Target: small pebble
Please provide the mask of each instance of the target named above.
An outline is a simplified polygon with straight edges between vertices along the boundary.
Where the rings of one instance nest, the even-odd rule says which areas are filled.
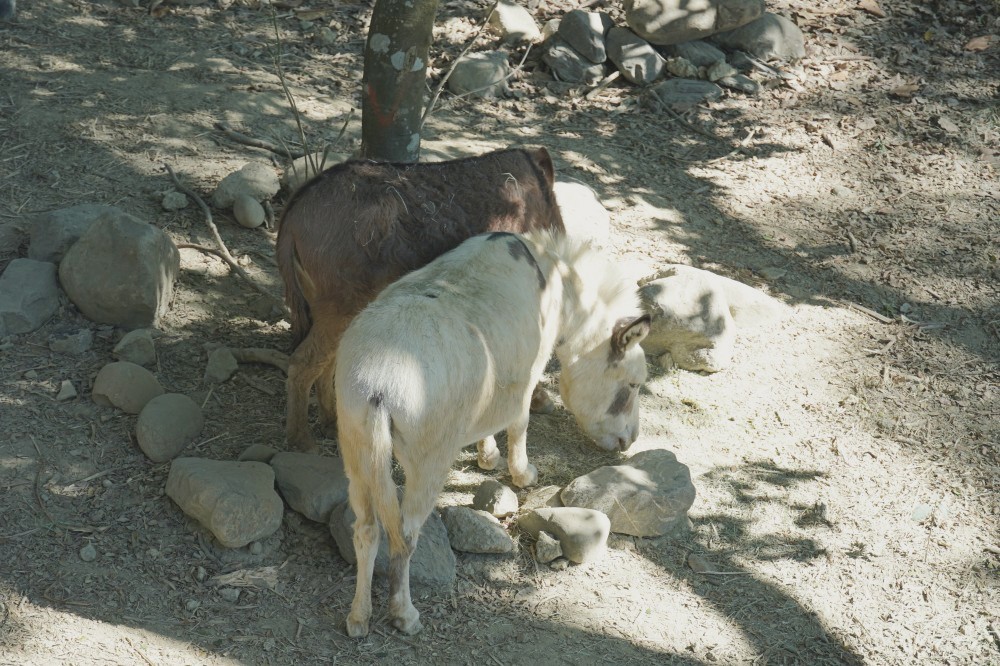
[[[233,206],[233,214],[239,224],[246,228],[256,228],[263,224],[265,217],[265,212],[261,204],[252,197],[247,195],[239,195],[235,200]]]
[[[97,553],[96,549],[93,544],[88,543],[80,550],[79,555],[80,559],[85,562],[91,562],[97,559]]]
[[[228,587],[219,589],[219,595],[226,601],[231,603],[235,603],[238,601],[241,591],[237,588]]]
[[[185,605],[186,610],[193,611],[199,608],[201,604],[200,600],[194,599],[189,599]]]
[[[70,400],[77,397],[77,391],[70,380],[63,380],[61,384],[60,389],[56,397],[57,401],[62,402]]]
[[[188,199],[182,192],[172,191],[164,195],[161,204],[162,208],[167,211],[173,211],[185,208],[188,204]]]
[[[197,566],[195,573],[195,578],[198,582],[202,582],[206,579],[207,575],[207,570],[202,566]]]
[[[249,552],[253,555],[260,555],[263,550],[262,544],[258,541],[255,541],[250,544],[249,548]]]
[[[568,568],[569,564],[569,559],[561,557],[549,563],[550,568],[556,571],[562,571]]]

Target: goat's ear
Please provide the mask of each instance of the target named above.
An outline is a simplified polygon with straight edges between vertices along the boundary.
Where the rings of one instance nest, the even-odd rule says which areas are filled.
[[[619,319],[614,326],[611,339],[612,356],[622,358],[625,352],[631,349],[649,334],[651,322],[650,314],[644,314],[638,317]]]

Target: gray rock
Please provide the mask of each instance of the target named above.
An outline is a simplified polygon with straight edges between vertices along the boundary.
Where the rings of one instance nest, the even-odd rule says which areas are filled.
[[[280,183],[274,170],[266,164],[253,162],[245,164],[241,169],[226,176],[219,184],[211,199],[212,205],[220,209],[226,209],[231,207],[239,195],[247,195],[259,202],[268,200],[280,190]]]
[[[102,406],[114,406],[128,413],[137,414],[155,397],[165,393],[154,375],[143,367],[127,362],[115,362],[106,365],[101,369],[95,379],[92,391],[92,398],[95,403]]]
[[[172,461],[166,484],[166,494],[188,515],[194,518],[211,531],[224,547],[238,548],[273,534],[281,525],[284,505],[274,488],[274,472],[270,466],[256,462],[219,461],[195,458],[177,458]]]
[[[570,560],[577,563],[593,561],[602,557],[606,549],[611,526],[607,514],[587,508],[569,507],[541,508],[523,514],[518,520],[518,527],[537,539],[540,532],[545,531],[557,537],[564,555]]]
[[[416,548],[410,562],[410,576],[411,582],[435,586],[450,586],[456,579],[456,560],[448,540],[448,534],[442,520],[435,510],[433,510],[421,529]],[[348,503],[344,502],[333,509],[330,519],[330,530],[340,554],[349,564],[356,564],[356,558],[353,542],[353,525],[355,516]],[[383,531],[379,541],[379,548],[375,564],[375,573],[380,576],[387,576],[389,561],[387,540]]]
[[[161,201],[161,207],[167,211],[174,211],[186,208],[188,204],[188,198],[184,193],[176,191],[171,191],[166,193]]]
[[[49,347],[52,351],[69,355],[78,356],[83,354],[90,350],[93,342],[93,331],[89,329],[82,329],[74,334],[62,337],[54,337],[49,339]]]
[[[577,52],[560,37],[556,36],[549,41],[542,58],[559,80],[570,83],[583,83],[589,85],[595,84],[603,78],[605,69],[603,64],[595,64]]]
[[[706,81],[682,79],[669,79],[652,87],[651,92],[664,104],[677,112],[683,112],[691,109],[704,102],[715,101],[722,97],[723,91],[718,85]]]
[[[89,543],[83,546],[79,552],[80,559],[85,562],[92,562],[96,560],[98,555],[96,548],[92,543]]]
[[[741,26],[761,16],[764,12],[764,0],[624,0],[626,23],[635,33],[654,44],[671,45],[697,39]]]
[[[177,456],[203,430],[204,422],[201,407],[190,398],[184,394],[169,393],[156,396],[150,400],[139,413],[136,428],[136,436],[139,447],[150,460],[157,463],[164,462]]]
[[[59,310],[59,290],[56,278],[56,266],[52,263],[21,258],[12,260],[0,276],[0,337],[30,332],[39,328]]]
[[[76,398],[78,394],[71,380],[63,380],[60,385],[60,389],[56,396],[56,401],[63,402]]]
[[[544,531],[540,531],[535,546],[535,559],[540,563],[548,563],[563,555],[563,551],[559,542],[554,536]]]
[[[757,95],[761,90],[760,84],[743,74],[734,74],[734,75],[722,77],[716,83],[724,87],[736,90],[752,95]]]
[[[738,74],[738,70],[723,60],[713,64],[706,69],[706,79],[713,82],[717,82],[720,79],[734,76]]]
[[[225,347],[218,347],[209,352],[204,378],[205,383],[223,383],[231,378],[238,369],[238,362],[230,350]]]
[[[309,519],[318,522],[328,522],[333,507],[348,500],[348,483],[341,458],[294,452],[279,452],[270,459],[269,463],[274,470],[279,492],[289,506]]]
[[[671,45],[667,48],[667,52],[671,55],[685,59],[697,67],[708,67],[717,62],[726,59],[725,53],[713,45],[705,41],[699,40],[693,40]]]
[[[583,183],[561,179],[556,181],[553,188],[560,211],[565,224],[567,235],[588,241],[594,246],[603,250],[613,250],[611,239],[611,224],[610,215],[599,199],[595,191]]]
[[[451,506],[441,509],[442,519],[447,529],[451,547],[462,552],[498,554],[512,552],[516,547],[514,542],[501,525],[498,519],[488,512],[459,506]]]
[[[562,18],[559,24],[557,34],[576,52],[591,62],[597,64],[603,64],[608,57],[605,44],[605,36],[614,24],[608,14],[575,9],[566,13]]]
[[[700,72],[699,67],[687,59],[680,57],[672,57],[666,61],[666,68],[669,73],[677,77],[695,79],[700,78]]]
[[[518,499],[513,490],[498,481],[491,479],[487,479],[480,484],[473,498],[472,507],[477,510],[484,511],[498,518],[506,517],[517,512],[518,508]]]
[[[606,42],[607,56],[628,81],[640,85],[645,85],[653,82],[661,76],[665,67],[665,60],[649,43],[625,28],[613,27],[607,33]]]
[[[179,252],[167,235],[160,230],[123,213],[107,213],[98,218],[66,254],[59,267],[59,278],[68,296],[86,317],[94,321],[130,328],[155,326],[168,308],[180,262]]]
[[[805,57],[804,37],[802,32],[791,20],[776,14],[767,12],[755,20],[735,29],[713,35],[711,41],[726,48],[741,49],[763,61],[776,60],[797,60]]]
[[[643,280],[639,292],[644,308],[652,317],[650,332],[641,344],[646,353],[655,356],[669,353],[677,366],[690,371],[719,372],[730,364],[735,346],[737,325],[749,327],[778,322],[787,311],[782,304],[756,289],[710,272],[683,265],[675,265],[660,271],[653,279]]]
[[[499,35],[502,43],[509,44],[524,42],[535,42],[540,40],[542,35],[534,19],[527,9],[510,0],[500,0],[496,5],[493,13],[489,19],[489,25],[493,31]]]
[[[504,95],[508,90],[507,78],[510,72],[507,54],[497,51],[466,54],[457,62],[447,84],[450,91],[457,95],[469,93],[484,98],[491,98]]]
[[[563,507],[563,504],[560,497],[561,487],[552,485],[532,489],[529,491],[521,508],[521,513],[526,513],[539,508]]]
[[[612,531],[642,537],[668,534],[687,523],[687,512],[696,497],[688,468],[677,461],[673,453],[663,450],[647,450],[630,457],[628,464],[602,467],[569,483],[561,494],[562,501],[569,506],[582,507],[602,512],[609,518]]]
[[[115,207],[101,204],[83,204],[50,212],[37,217],[31,224],[28,257],[35,260],[59,263],[73,244],[80,239],[83,235],[98,218],[106,214],[120,215],[124,212]]]
[[[256,228],[262,225],[265,220],[265,210],[257,200],[245,194],[240,194],[235,199],[233,206],[233,214],[238,224],[245,228]]]
[[[269,463],[274,456],[280,451],[276,448],[261,444],[252,444],[242,451],[237,458],[240,461],[253,461]]]
[[[136,329],[125,334],[114,348],[112,353],[117,359],[143,366],[152,366],[156,364],[156,352],[151,330],[143,328],[144,329]]]

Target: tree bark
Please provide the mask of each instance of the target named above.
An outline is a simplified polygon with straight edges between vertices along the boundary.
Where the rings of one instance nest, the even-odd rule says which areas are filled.
[[[432,31],[439,0],[376,0],[365,50],[362,113],[362,156],[368,159],[405,162],[414,162],[418,159],[420,144],[420,123],[424,108],[424,92],[429,49],[432,38]]]

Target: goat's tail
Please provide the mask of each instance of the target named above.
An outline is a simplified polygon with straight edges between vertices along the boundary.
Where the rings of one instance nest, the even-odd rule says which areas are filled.
[[[403,531],[401,508],[396,486],[391,476],[392,454],[391,416],[386,406],[373,399],[367,423],[370,446],[368,450],[370,470],[368,489],[370,493],[371,506],[376,517],[386,533],[391,553],[405,552],[407,548]]]
[[[311,327],[311,315],[305,291],[311,286],[311,281],[301,265],[296,248],[294,236],[291,229],[292,224],[287,215],[282,215],[275,251],[276,260],[283,280],[285,301],[289,309],[292,337],[292,349],[296,348],[307,335]],[[286,213],[291,206],[286,207]]]

